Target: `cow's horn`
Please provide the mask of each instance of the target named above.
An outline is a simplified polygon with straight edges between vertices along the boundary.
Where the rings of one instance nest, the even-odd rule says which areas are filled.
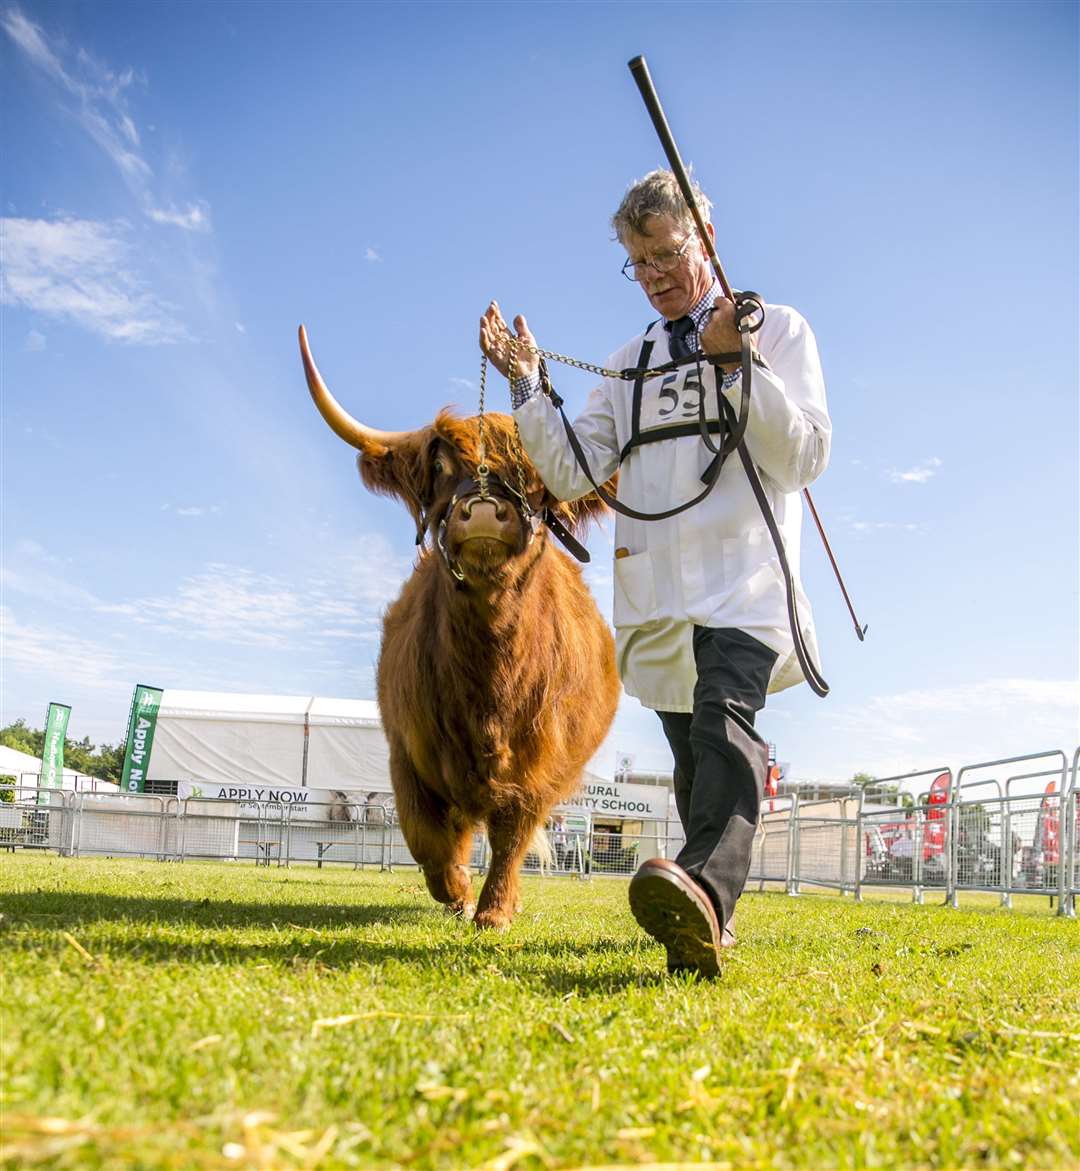
[[[330,392],[322,378],[310,352],[305,327],[299,326],[299,342],[308,386],[312,397],[320,413],[331,428],[339,437],[365,454],[371,456],[385,455],[387,450],[399,444],[409,436],[410,432],[389,432],[368,427],[360,423],[342,408]]]

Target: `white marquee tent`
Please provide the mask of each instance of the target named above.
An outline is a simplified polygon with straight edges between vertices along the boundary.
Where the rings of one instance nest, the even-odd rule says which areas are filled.
[[[367,796],[390,794],[389,749],[375,701],[319,697],[255,695],[164,689],[157,719],[147,775],[149,781],[177,781],[180,797],[211,798],[247,802],[274,802],[314,808],[333,803],[335,790],[362,804]],[[666,783],[629,784],[608,780],[586,768],[579,793],[560,808],[618,821],[639,818],[662,821],[670,817],[670,794]]]
[[[389,750],[375,701],[302,696],[267,696],[165,689],[157,719],[148,771],[148,780],[171,780],[251,787],[307,788],[353,792],[390,792]]]
[[[42,770],[42,759],[6,746],[0,745],[0,776],[14,776],[17,783],[35,787]],[[116,791],[119,786],[107,781],[88,777],[73,770],[64,768],[62,776],[62,789],[70,791],[78,788],[87,790]]]

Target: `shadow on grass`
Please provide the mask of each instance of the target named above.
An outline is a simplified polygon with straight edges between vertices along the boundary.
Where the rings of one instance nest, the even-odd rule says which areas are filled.
[[[545,989],[550,994],[610,995],[626,988],[666,982],[666,973],[641,971],[635,946],[608,938],[572,941],[523,938],[512,929],[506,934],[480,933],[467,922],[450,923],[440,908],[425,898],[423,902],[325,905],[277,901],[261,903],[70,892],[42,891],[7,895],[3,901],[5,928],[0,943],[17,946],[21,929],[76,934],[94,924],[122,924],[131,934],[112,934],[99,945],[102,958],[127,958],[142,963],[233,964],[240,968],[259,963],[333,970],[398,962],[422,970],[463,975],[491,973]],[[378,926],[430,929],[439,936],[424,942],[355,938],[350,928]],[[245,939],[238,931],[269,928],[281,933],[279,938]],[[153,929],[160,926],[188,929],[196,938],[158,935]],[[599,967],[607,960],[617,967]]]
[[[135,924],[176,924],[208,929],[218,928],[285,927],[289,925],[330,931],[344,927],[415,922],[430,916],[429,906],[406,903],[342,903],[338,904],[294,903],[276,900],[258,903],[205,898],[186,899],[132,895],[107,895],[84,891],[74,892],[38,891],[4,895],[4,913],[12,925],[24,920],[29,925],[65,928],[103,921],[125,921]]]

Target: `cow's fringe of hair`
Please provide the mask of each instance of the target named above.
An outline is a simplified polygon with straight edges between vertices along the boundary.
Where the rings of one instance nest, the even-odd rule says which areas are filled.
[[[433,425],[414,432],[399,444],[376,455],[362,454],[358,461],[361,480],[370,491],[402,500],[418,525],[430,504],[433,482],[430,454],[432,444],[438,437],[455,448],[462,462],[472,470],[479,464],[479,416],[464,417],[445,406],[438,414]],[[485,414],[484,432],[487,462],[490,468],[517,487],[517,449],[514,442],[514,422],[511,416],[500,413]],[[607,507],[593,491],[574,501],[558,501],[545,491],[543,503],[553,511],[567,528],[581,535],[590,522],[598,519],[607,512]],[[528,489],[532,493],[542,488],[542,481],[533,464],[522,449]],[[617,475],[604,485],[613,495],[616,489]]]
[[[484,415],[484,435],[487,461],[492,470],[516,483],[517,456],[514,445],[515,428],[512,416],[497,412]],[[474,468],[479,461],[479,431],[478,416],[462,417],[446,406],[439,412],[434,424],[435,433],[455,447],[465,462]],[[571,502],[553,500],[549,495],[548,504],[568,528],[578,532],[591,521],[598,519],[608,510],[594,491]],[[526,481],[531,491],[542,484],[540,476],[522,447],[521,454],[525,461]],[[614,483],[608,485],[614,493]]]

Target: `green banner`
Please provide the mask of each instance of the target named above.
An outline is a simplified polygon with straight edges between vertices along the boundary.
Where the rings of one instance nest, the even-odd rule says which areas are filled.
[[[49,788],[62,788],[65,740],[71,709],[69,705],[50,703],[48,708],[42,757],[42,767],[39,779],[38,804],[49,804],[49,795],[40,791]]]
[[[129,721],[121,788],[122,792],[140,792],[144,791],[158,713],[163,693],[161,689],[139,685],[134,690]]]

